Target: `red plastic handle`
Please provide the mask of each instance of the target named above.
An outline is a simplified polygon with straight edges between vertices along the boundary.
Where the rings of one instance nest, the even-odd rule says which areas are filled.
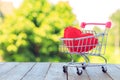
[[[111,28],[112,23],[111,22],[101,23],[90,23],[82,22],[81,25],[82,28],[85,28],[86,25],[105,25],[106,28]]]

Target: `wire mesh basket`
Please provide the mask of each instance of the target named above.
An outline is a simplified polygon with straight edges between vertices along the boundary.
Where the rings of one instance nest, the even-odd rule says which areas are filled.
[[[80,37],[76,38],[60,38],[61,43],[60,46],[60,50],[61,52],[70,54],[71,58],[71,62],[69,62],[63,66],[63,72],[68,73],[68,67],[76,67],[77,71],[77,74],[80,75],[82,74],[82,69],[86,69],[87,66],[100,66],[102,67],[102,71],[106,73],[107,71],[107,66],[106,68],[107,60],[104,56],[106,50],[107,40],[108,33],[109,29],[111,26],[111,22],[103,23],[88,23],[82,22],[81,25],[82,29],[82,33],[85,34],[89,34],[89,36]],[[86,25],[105,25],[105,30],[103,32],[99,33],[95,32],[97,31],[91,30],[86,30],[84,29]],[[100,57],[104,60],[104,64],[100,64],[92,65],[90,64],[90,60],[88,56],[95,56]],[[74,60],[73,55],[75,54],[80,56],[83,57],[85,62],[74,62]],[[79,68],[82,68],[80,71]]]

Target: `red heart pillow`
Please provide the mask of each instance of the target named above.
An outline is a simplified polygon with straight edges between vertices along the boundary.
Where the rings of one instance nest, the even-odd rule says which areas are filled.
[[[70,26],[68,27],[64,30],[64,38],[73,38],[76,40],[65,40],[64,43],[67,47],[70,52],[76,52],[81,53],[89,51],[94,48],[95,48],[98,43],[98,39],[95,38],[93,34],[89,33],[83,33],[78,29]],[[89,38],[84,38],[83,40],[83,37],[87,37],[88,36],[92,36]],[[82,39],[77,39],[77,40],[74,38],[80,38]]]

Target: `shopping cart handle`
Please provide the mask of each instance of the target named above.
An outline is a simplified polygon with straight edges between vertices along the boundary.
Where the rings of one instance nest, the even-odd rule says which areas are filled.
[[[111,22],[101,23],[90,23],[82,22],[81,25],[82,28],[85,28],[86,25],[105,25],[106,28],[111,28]]]

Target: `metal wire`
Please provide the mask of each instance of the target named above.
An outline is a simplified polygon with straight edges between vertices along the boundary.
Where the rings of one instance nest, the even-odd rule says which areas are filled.
[[[104,64],[107,64],[107,60],[103,55],[105,54],[107,42],[107,38],[109,29],[106,28],[102,33],[97,33],[97,32],[92,30],[88,30],[82,29],[82,32],[85,33],[89,33],[93,34],[93,36],[89,36],[77,38],[62,38],[60,39],[61,41],[62,42],[60,47],[62,48],[62,52],[70,54],[71,62],[67,62],[69,63],[65,65],[67,66],[71,66],[74,67],[78,66],[76,63],[75,61],[74,63],[74,57],[71,55],[75,54],[80,56],[83,57],[83,58],[85,62],[78,62],[82,64],[84,63],[88,63],[86,65],[87,67],[89,63],[90,65],[90,60],[88,56],[95,56],[100,57],[104,60]],[[98,44],[93,44],[91,43],[95,43],[95,39],[93,41],[93,38],[95,38],[98,40]],[[104,66],[102,65],[94,65],[97,66]],[[80,66],[78,67],[82,67],[82,65],[78,65]],[[92,46],[92,50],[91,48]]]

